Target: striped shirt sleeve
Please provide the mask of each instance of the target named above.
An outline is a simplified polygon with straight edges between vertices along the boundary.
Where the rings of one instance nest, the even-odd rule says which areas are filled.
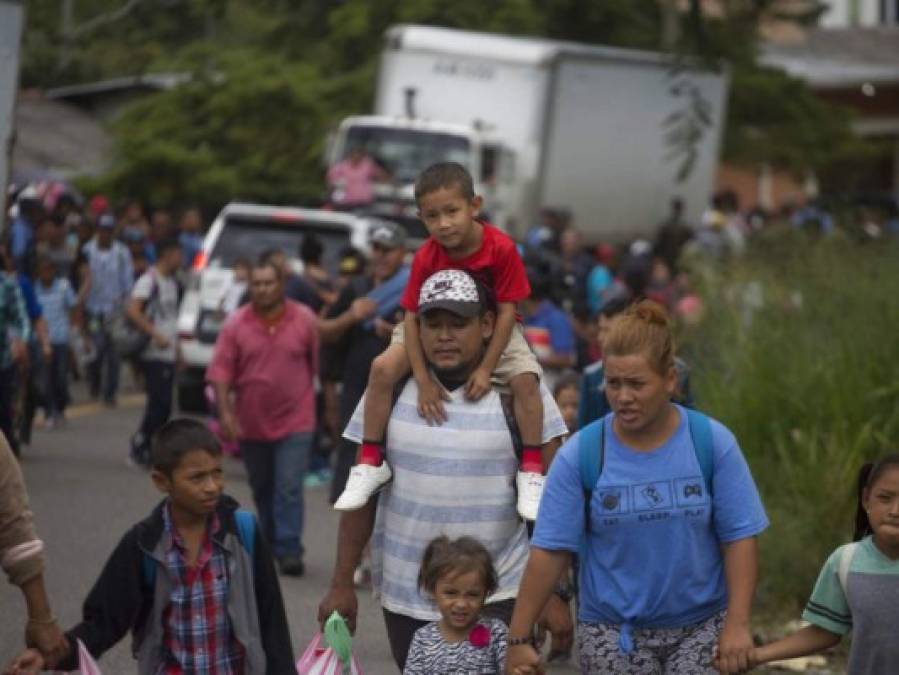
[[[818,627],[838,635],[846,635],[852,628],[852,618],[847,599],[839,580],[839,568],[841,548],[837,548],[830,556],[823,567],[802,616],[804,620]]]

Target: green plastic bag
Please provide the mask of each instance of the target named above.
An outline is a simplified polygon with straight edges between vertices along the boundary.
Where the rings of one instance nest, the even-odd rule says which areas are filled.
[[[325,640],[330,648],[333,649],[343,665],[345,670],[349,668],[351,664],[352,654],[352,637],[345,620],[337,611],[333,611],[327,620],[324,627],[324,634]]]

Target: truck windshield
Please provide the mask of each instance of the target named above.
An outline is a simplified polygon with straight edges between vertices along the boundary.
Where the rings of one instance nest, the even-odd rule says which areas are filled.
[[[354,126],[349,128],[344,149],[344,157],[353,148],[361,147],[389,172],[395,180],[403,182],[413,182],[419,173],[433,163],[448,161],[457,162],[465,166],[469,166],[469,140],[462,136],[420,130],[373,126]]]

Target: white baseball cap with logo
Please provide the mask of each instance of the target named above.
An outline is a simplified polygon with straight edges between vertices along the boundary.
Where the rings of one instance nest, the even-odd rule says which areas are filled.
[[[439,271],[431,275],[422,285],[419,296],[419,314],[424,314],[430,311],[441,309],[465,317],[472,317],[479,316],[487,304],[487,299],[482,287],[470,274],[461,270],[450,269]]]

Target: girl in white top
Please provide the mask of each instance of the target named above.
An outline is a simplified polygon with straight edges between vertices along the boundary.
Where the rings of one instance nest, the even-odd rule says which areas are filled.
[[[431,541],[425,551],[419,575],[419,587],[431,596],[441,615],[441,620],[424,625],[414,635],[403,671],[404,675],[433,675],[437,673],[475,672],[485,674],[502,674],[505,662],[507,631],[506,626],[498,619],[480,618],[487,597],[497,588],[497,576],[489,552],[473,537],[461,537],[452,541],[444,535]]]

